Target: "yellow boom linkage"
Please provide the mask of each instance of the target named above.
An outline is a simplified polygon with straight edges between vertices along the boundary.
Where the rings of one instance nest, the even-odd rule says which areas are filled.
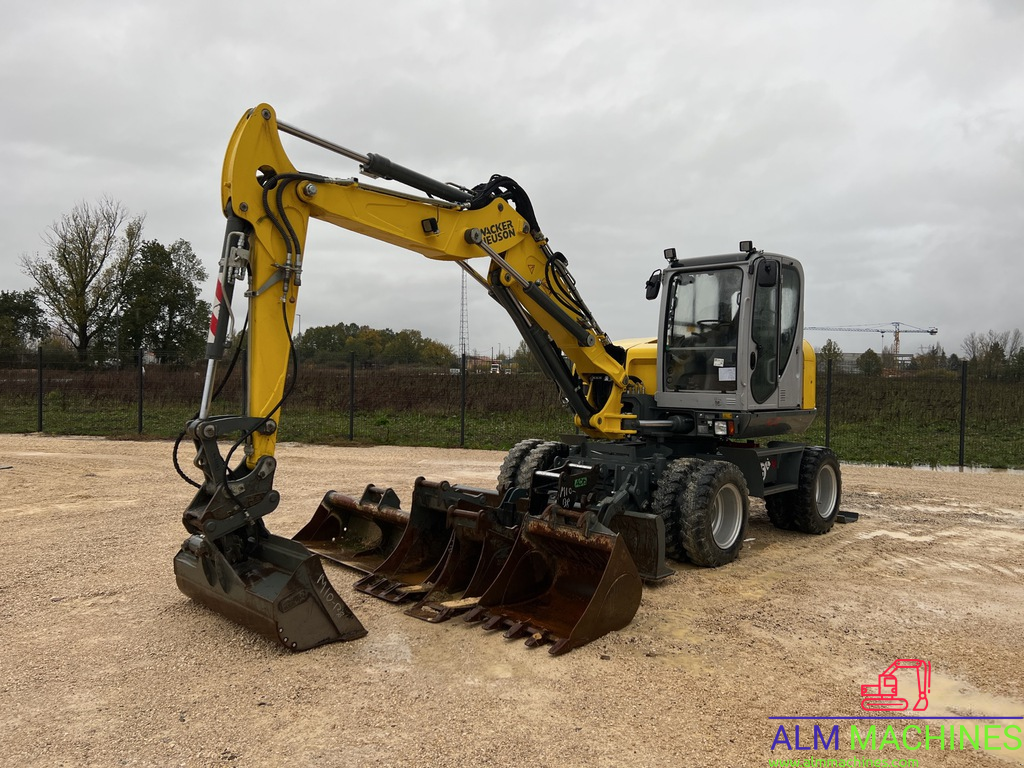
[[[254,416],[270,416],[283,395],[297,295],[301,279],[306,232],[310,217],[416,252],[431,259],[457,262],[490,291],[499,286],[511,297],[522,322],[542,330],[571,362],[589,408],[586,412],[577,405],[576,421],[581,430],[592,437],[616,438],[635,433],[628,425],[633,416],[622,412],[621,396],[631,385],[624,366],[609,351],[609,340],[581,305],[580,299],[566,291],[565,280],[546,279],[554,256],[544,236],[507,201],[497,196],[481,208],[364,185],[353,179],[336,179],[298,172],[281,144],[281,130],[272,108],[263,103],[242,117],[232,136],[223,169],[222,205],[252,226],[249,261],[255,295],[250,296],[250,346],[261,353],[249,356],[249,413]],[[276,433],[252,435],[253,451],[247,460],[251,468],[262,455],[273,455]],[[599,400],[589,386],[594,376],[610,382],[607,395]],[[488,257],[491,263],[486,277],[471,268],[468,261]],[[265,179],[277,176],[276,188],[266,190]]]

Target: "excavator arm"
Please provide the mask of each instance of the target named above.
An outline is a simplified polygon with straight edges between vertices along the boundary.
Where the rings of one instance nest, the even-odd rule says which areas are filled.
[[[578,293],[563,256],[552,251],[537,222],[528,197],[511,179],[498,176],[470,190],[431,179],[378,155],[361,155],[276,120],[273,108],[263,104],[248,112],[237,125],[224,158],[221,195],[227,226],[207,347],[207,371],[200,411],[183,432],[196,447],[195,465],[203,471],[204,481],[196,484],[198,491],[182,517],[188,535],[173,563],[178,586],[185,594],[294,651],[363,636],[365,630],[330,584],[319,561],[302,544],[270,533],[262,520],[281,502],[274,485],[279,414],[298,371],[291,333],[304,271],[305,242],[311,217],[418,253],[430,259],[457,262],[507,310],[541,367],[559,388],[583,432],[594,437],[616,439],[633,433],[622,396],[634,386],[624,367],[625,352],[608,341]],[[590,562],[587,581],[598,595],[573,627],[556,626],[558,652],[629,622],[639,603],[640,581],[635,566],[610,530],[583,538],[616,567],[594,571],[593,559],[554,557],[560,575],[576,561]],[[244,414],[213,415],[217,369],[237,335],[232,300],[240,282],[247,298]],[[281,145],[282,132],[358,161],[365,176],[392,179],[418,190],[421,195],[297,170]],[[468,493],[442,484],[435,504],[429,486],[417,491],[413,505],[446,510]],[[576,526],[552,520],[537,524],[539,541],[577,538]],[[574,586],[568,604],[579,605],[579,575],[554,579]],[[487,266],[478,271],[470,264],[475,259]],[[534,619],[517,619],[520,629]],[[531,565],[535,556],[519,555]],[[236,348],[231,365],[240,359]]]
[[[361,155],[276,120],[274,110],[265,103],[248,112],[236,126],[226,154],[222,179],[222,206],[230,221],[228,238],[244,239],[243,258],[249,275],[248,380],[247,392],[249,416],[273,419],[284,397],[296,303],[304,269],[304,247],[310,217],[419,253],[429,259],[456,262],[489,291],[510,316],[547,375],[556,383],[582,431],[593,437],[616,439],[635,432],[629,425],[634,416],[623,412],[622,396],[631,387],[622,350],[611,344],[578,293],[564,258],[551,249],[538,224],[527,195],[511,180],[501,176],[470,190],[433,180],[376,155]],[[423,196],[297,170],[282,147],[281,133],[287,133],[360,162],[364,174],[392,179],[421,190]],[[274,450],[276,430],[269,428],[253,432],[249,467]],[[228,315],[231,291],[219,284],[220,315]],[[216,359],[223,352],[214,343],[209,357]],[[479,271],[469,264],[483,259],[487,267]]]

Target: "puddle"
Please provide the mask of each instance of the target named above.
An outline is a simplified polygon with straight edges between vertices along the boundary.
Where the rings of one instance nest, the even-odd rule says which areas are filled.
[[[1022,756],[1012,730],[1009,740],[1004,736],[1005,728],[1010,725],[1024,727],[1024,719],[995,719],[998,718],[1024,718],[1024,702],[1013,698],[989,694],[955,678],[932,671],[929,691],[927,695],[927,709],[923,712],[915,712],[910,709],[917,700],[918,681],[916,672],[909,668],[897,669],[898,695],[907,703],[907,709],[902,714],[916,719],[914,723],[921,727],[927,724],[934,737],[939,738],[940,730],[945,742],[944,749],[959,751],[961,743],[968,752],[984,749],[983,755],[1020,766]],[[899,718],[900,710],[875,713]],[[939,720],[954,717],[979,719],[961,720]],[[984,746],[977,748],[972,746],[976,741]],[[903,728],[904,722],[895,727]]]
[[[971,716],[980,717],[1013,716],[1024,717],[1024,702],[1009,698],[992,695],[976,689],[965,683],[944,675],[936,674],[933,670],[928,714],[943,715]]]
[[[1010,468],[975,466],[939,465],[918,464],[908,465],[850,462],[842,462],[851,466],[860,466],[873,468],[894,469],[911,469],[916,471],[935,472],[949,472],[967,474],[1001,474],[1024,475],[1024,468]]]
[[[1024,703],[1007,697],[995,696],[976,689],[960,681],[933,672],[929,697],[928,715],[937,716],[993,717],[1024,717]],[[1020,765],[1021,755],[1013,741],[1002,738],[990,738],[984,755],[1016,765]],[[945,723],[955,724],[958,735],[962,724],[971,738],[975,736],[975,725],[980,736],[984,739],[985,725],[1000,724],[1004,726],[1008,724],[1023,725],[1023,721],[993,720],[978,720],[974,721],[941,721]]]
[[[876,530],[857,536],[861,539],[872,539],[881,536],[887,536],[894,539],[913,542],[930,542],[934,540],[934,536],[926,534],[917,536],[897,531]]]
[[[956,466],[945,466],[913,465],[911,468],[915,470],[922,471],[953,472],[967,474],[1001,474],[1024,475],[1024,470],[1020,469],[1010,468],[975,467],[969,466],[962,467]]]

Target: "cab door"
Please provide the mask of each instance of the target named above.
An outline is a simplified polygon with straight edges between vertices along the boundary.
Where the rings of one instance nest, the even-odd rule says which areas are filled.
[[[766,258],[758,262],[752,304],[752,314],[749,343],[750,394],[757,406],[766,408],[787,407],[794,383],[799,381],[799,365],[791,363],[797,355],[796,342],[800,336],[801,274],[798,266]]]

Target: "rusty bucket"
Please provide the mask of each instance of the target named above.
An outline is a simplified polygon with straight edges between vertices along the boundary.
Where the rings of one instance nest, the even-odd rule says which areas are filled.
[[[428,580],[444,557],[451,540],[447,517],[451,485],[446,482],[431,482],[419,476],[415,483],[411,507],[407,515],[407,521],[400,539],[389,554],[372,572],[358,580],[354,586],[356,590],[395,603],[422,596],[430,587]]]
[[[452,533],[444,558],[427,580],[430,588],[415,605],[404,611],[408,615],[433,623],[442,622],[476,607],[480,597],[497,576],[512,550],[518,534],[518,525],[504,525],[498,508],[499,498],[493,493],[480,492],[479,498],[461,498],[449,509],[448,518]]]
[[[237,532],[213,541],[200,534],[189,536],[174,559],[174,570],[178,587],[188,597],[292,651],[302,651],[331,642],[353,640],[367,635],[365,629],[327,579],[319,559],[297,542],[267,533],[263,525],[252,525],[250,532]]]
[[[401,509],[400,500],[394,491],[369,484],[359,501],[332,490],[326,494],[309,522],[292,538],[326,559],[368,574],[373,572],[395,549],[405,533],[409,519],[409,513]]]
[[[629,624],[639,607],[642,593],[642,580],[622,538],[596,523],[592,515],[575,516],[552,506],[540,517],[528,517],[524,521],[514,547],[500,573],[479,599],[479,605],[466,615],[465,620],[482,622],[485,629],[505,629],[504,636],[510,638],[526,637],[526,645],[532,647],[550,642],[549,654],[557,655],[578,647]]]

